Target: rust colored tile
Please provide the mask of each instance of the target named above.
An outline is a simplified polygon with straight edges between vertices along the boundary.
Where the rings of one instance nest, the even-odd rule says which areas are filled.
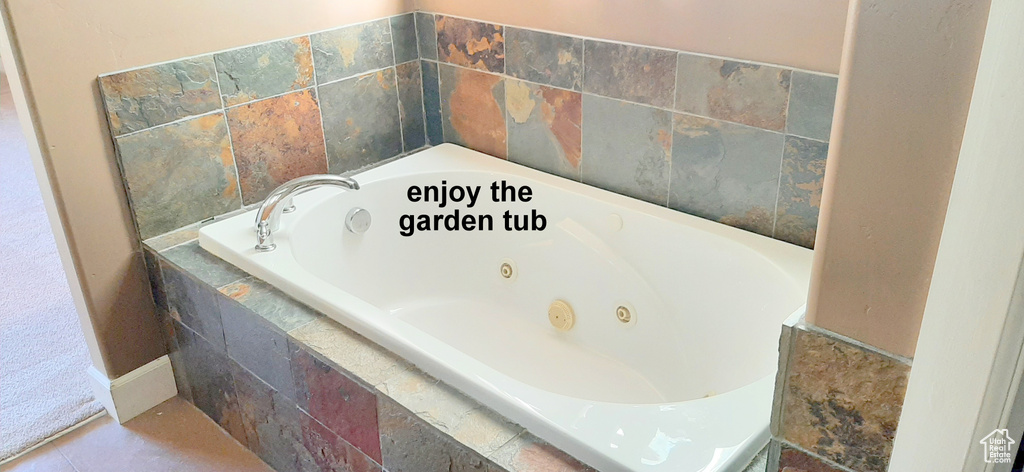
[[[440,69],[440,85],[442,112],[442,124],[446,141],[453,142],[504,159],[507,152],[507,134],[505,124],[505,97],[504,82],[500,76],[450,66],[442,65]]]
[[[783,131],[786,125],[792,71],[788,69],[681,53],[678,58],[675,106],[680,111],[730,121],[768,130]]]
[[[220,101],[213,56],[202,56],[128,71],[101,77],[99,83],[112,133],[116,136],[153,127],[190,116],[198,115],[220,108]]]
[[[887,468],[906,389],[910,366],[895,359],[829,337],[821,333],[798,329],[795,333],[782,401],[781,433],[784,439],[818,455],[855,470],[871,472],[884,472]]]
[[[506,79],[506,105],[508,112],[508,154],[511,161],[576,180],[580,178],[582,130],[582,95],[577,92],[538,85],[512,79]]]
[[[313,90],[303,90],[278,97],[262,100],[227,110],[227,117],[240,181],[243,204],[257,203],[266,197],[274,188],[296,177],[327,172],[327,163],[318,102]]]
[[[469,20],[437,15],[436,20],[437,43],[439,60],[466,67],[493,72],[503,73],[505,65],[504,39],[502,26]]]

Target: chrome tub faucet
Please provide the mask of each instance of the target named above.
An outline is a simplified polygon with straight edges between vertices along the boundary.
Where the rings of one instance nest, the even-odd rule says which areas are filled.
[[[255,247],[257,252],[267,252],[275,249],[276,245],[273,241],[273,233],[279,229],[282,212],[289,212],[294,210],[292,203],[292,197],[321,186],[333,186],[340,187],[350,190],[359,190],[359,184],[351,178],[327,174],[319,174],[300,177],[286,182],[271,192],[261,205],[256,215],[255,228],[257,243]]]

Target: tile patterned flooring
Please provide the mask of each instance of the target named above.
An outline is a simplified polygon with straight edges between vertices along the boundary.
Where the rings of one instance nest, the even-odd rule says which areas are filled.
[[[175,397],[120,426],[109,416],[100,417],[15,460],[0,466],[2,472],[103,472],[107,471],[186,472],[272,471],[269,467],[229,436],[200,411],[180,398]]]

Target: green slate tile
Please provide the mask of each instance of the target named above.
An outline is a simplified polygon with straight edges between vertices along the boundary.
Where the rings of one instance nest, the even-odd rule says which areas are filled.
[[[117,138],[116,143],[124,180],[141,237],[145,239],[240,208],[241,204],[235,167],[223,114],[219,113],[194,118]]]
[[[316,78],[319,84],[324,84],[344,78],[355,76],[373,70],[396,65],[392,44],[392,37],[389,19],[382,19],[375,21],[349,26],[311,35],[311,41],[316,72]]]
[[[219,53],[214,56],[221,90],[225,105],[230,106],[280,94],[312,85],[313,66],[309,39],[306,35],[301,37],[262,44]]]
[[[347,79],[319,87],[319,96],[326,139],[329,172],[340,173],[360,168],[400,154],[403,148],[401,134],[396,75],[395,68],[388,68],[358,77]]]
[[[674,123],[672,158],[672,177],[669,206],[674,209],[768,236],[772,234],[783,141],[783,135],[741,125],[687,115],[677,114]]]

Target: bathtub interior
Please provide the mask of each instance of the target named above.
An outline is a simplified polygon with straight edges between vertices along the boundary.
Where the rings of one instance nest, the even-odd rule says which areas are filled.
[[[392,175],[381,167],[355,177],[364,185],[359,192],[339,192],[285,223],[289,250],[303,270],[379,308],[384,316],[395,317],[513,378],[556,394],[594,401],[629,404],[657,404],[679,402],[725,393],[771,375],[776,367],[778,334],[783,319],[803,304],[806,287],[766,256],[747,245],[708,230],[713,223],[665,224],[669,210],[620,197],[594,200],[595,190],[531,171],[506,174],[478,171],[409,172]],[[399,215],[448,213],[457,208],[463,213],[500,215],[506,210],[523,214],[535,208],[546,217],[546,231],[423,231],[408,237],[400,236]],[[480,185],[483,189],[475,207],[451,203],[445,208],[401,198],[411,185],[439,185],[443,179],[450,185]],[[491,182],[503,179],[514,185],[529,185],[534,192],[532,202],[494,203],[485,194]],[[576,325],[566,333],[553,328],[548,319],[548,305],[556,299],[567,301],[576,313]],[[364,235],[344,231],[344,216],[354,206],[368,209],[374,222]],[[629,306],[636,323],[622,323],[614,314],[617,306]],[[501,276],[499,266],[510,260],[516,269],[512,280]],[[697,219],[681,214],[670,217],[688,221]]]

